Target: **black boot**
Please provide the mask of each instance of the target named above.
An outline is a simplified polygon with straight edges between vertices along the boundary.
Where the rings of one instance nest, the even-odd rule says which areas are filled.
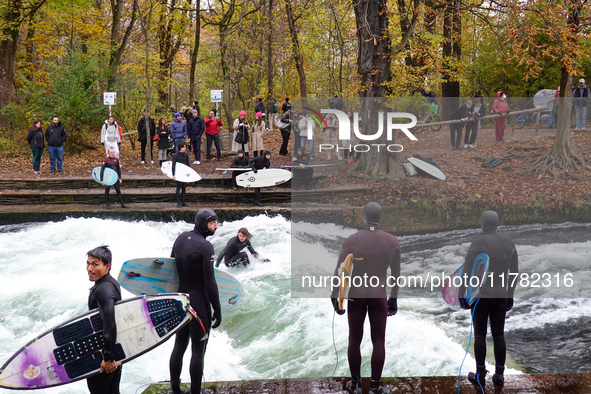
[[[172,381],[171,382],[171,393],[174,394],[189,394],[189,391],[183,390],[181,390],[180,385],[181,381],[179,380],[174,380]]]
[[[347,391],[351,394],[362,394],[361,381],[361,377],[359,376],[353,376],[351,380],[346,383],[346,387]]]
[[[106,202],[106,207],[107,209],[111,209],[110,201],[109,196],[109,194],[105,194]]]
[[[119,200],[122,208],[127,208],[129,207],[125,204],[123,196],[121,196],[123,195],[119,196]]]
[[[505,367],[503,366],[496,366],[495,369],[495,373],[492,377],[492,381],[495,386],[503,386],[504,384],[504,375],[503,377]]]
[[[470,372],[468,375],[468,380],[473,384],[478,387],[482,387],[484,390],[485,384],[487,371],[484,366],[478,366],[476,372]]]
[[[380,381],[376,381],[372,379],[370,383],[370,389],[369,394],[391,394],[392,392],[391,390],[387,388],[380,385]]]

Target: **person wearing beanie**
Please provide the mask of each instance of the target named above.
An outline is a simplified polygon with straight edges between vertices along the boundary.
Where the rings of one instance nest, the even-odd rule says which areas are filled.
[[[459,298],[460,306],[465,309],[471,309],[474,331],[474,355],[476,363],[476,373],[470,372],[467,377],[474,385],[484,387],[487,371],[485,367],[487,348],[486,338],[488,321],[489,322],[494,345],[495,371],[492,377],[492,381],[495,386],[500,387],[504,385],[504,374],[506,354],[506,345],[504,335],[504,327],[507,312],[512,309],[514,293],[517,281],[507,282],[502,279],[518,274],[518,255],[514,243],[507,237],[497,231],[498,223],[498,214],[494,211],[485,211],[481,217],[481,226],[483,234],[470,245],[464,261],[463,272],[471,272],[477,256],[482,253],[489,255],[489,276],[493,275],[481,289],[479,297],[475,303],[470,306],[465,299],[466,288],[460,288]]]
[[[171,136],[173,140],[175,148],[175,153],[178,152],[178,146],[179,142],[184,142],[187,136],[187,127],[186,123],[182,119],[182,115],[178,112],[174,114],[175,120],[171,123],[169,128]]]
[[[191,393],[200,393],[203,373],[206,348],[211,329],[217,328],[222,323],[221,305],[214,270],[214,246],[205,238],[214,234],[218,227],[218,217],[213,210],[206,208],[198,211],[195,217],[195,226],[193,230],[185,232],[178,236],[174,243],[171,254],[175,260],[179,276],[179,292],[190,294],[190,304],[200,319],[193,319],[176,333],[174,346],[169,363],[172,394],[181,394],[180,379],[184,354],[191,340],[191,359],[190,363]]]
[[[246,118],[246,113],[243,109],[240,113],[238,118],[234,120],[233,127],[234,132],[233,137],[232,146],[231,150],[237,152],[240,148],[244,152],[246,157],[248,157],[249,147],[249,132],[250,126]]]
[[[258,156],[260,150],[260,155],[263,155],[264,151],[264,143],[263,136],[266,129],[266,125],[263,119],[263,115],[261,112],[257,112],[255,116],[255,121],[253,127],[251,143],[251,149],[253,153],[253,157]]]
[[[589,97],[591,97],[590,90],[587,86],[583,77],[579,81],[579,85],[574,88],[572,96],[573,98],[573,103],[575,110],[575,130],[585,130],[586,124],[586,120],[587,106],[589,101]]]
[[[236,177],[241,174],[245,172],[250,170],[249,163],[249,159],[244,156],[244,151],[239,148],[237,157],[233,160],[230,167],[233,168],[239,168],[243,167],[246,169],[243,171],[237,170],[232,172],[232,183],[231,188],[235,191],[237,186],[236,181]]]
[[[473,116],[472,107],[472,101],[468,100],[465,105],[461,106],[453,112],[450,116],[450,120],[461,120],[465,122]],[[465,123],[455,123],[450,125],[450,133],[452,148],[455,150],[459,150],[462,136],[462,130]],[[464,146],[464,148],[468,148],[468,146]]]
[[[352,235],[345,240],[334,273],[338,277],[341,266],[349,254],[353,254],[353,259],[363,259],[358,263],[354,262],[353,273],[351,279],[351,283],[362,283],[362,285],[350,287],[348,295],[349,301],[347,307],[349,332],[348,355],[349,366],[352,378],[346,385],[347,391],[352,394],[361,394],[361,344],[363,336],[365,317],[369,315],[372,345],[370,394],[388,394],[392,391],[382,386],[380,382],[385,358],[385,338],[387,317],[395,315],[398,311],[397,302],[398,287],[397,279],[400,274],[401,251],[399,243],[395,236],[379,229],[382,213],[381,206],[376,202],[370,202],[365,205],[363,212],[364,229]],[[339,307],[338,299],[339,285],[332,290],[331,299],[336,314],[342,315],[346,312]],[[363,285],[363,277],[378,278],[379,282],[376,286]],[[393,281],[387,280],[387,268],[390,268]],[[386,290],[387,284],[394,284],[388,297]],[[358,276],[361,282],[353,279]]]
[[[271,152],[268,150],[266,150],[263,156],[258,156],[249,160],[249,165],[254,173],[257,174],[258,170],[272,167],[270,161],[271,156]],[[261,188],[255,188],[254,199],[253,198],[254,205],[261,206],[261,199],[260,192]]]

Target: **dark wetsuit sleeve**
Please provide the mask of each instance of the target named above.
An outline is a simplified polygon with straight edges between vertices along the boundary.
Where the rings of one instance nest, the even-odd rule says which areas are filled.
[[[121,172],[119,164],[119,163],[117,160],[116,171],[118,175],[118,178],[121,179]]]
[[[116,289],[112,283],[104,283],[96,289],[95,295],[98,305],[100,316],[103,323],[103,334],[105,346],[104,347],[103,353],[105,361],[113,361],[115,348],[117,337],[117,333],[115,317],[115,303],[117,299]]]
[[[401,267],[401,251],[399,246],[397,248],[390,264],[391,275],[394,279],[393,281],[394,285],[391,290],[390,294],[390,298],[397,298],[399,288],[397,279],[400,275]]]
[[[255,256],[258,256],[258,254],[254,249],[251,244],[249,239],[246,239],[245,241],[245,245],[251,253],[252,254]]]
[[[213,262],[214,250],[213,245],[209,243],[204,244],[202,251],[203,271],[204,282],[206,289],[205,289],[212,306],[214,313],[221,314],[221,306],[220,302],[218,289],[215,277]]]
[[[229,240],[226,246],[218,256],[215,266],[218,267],[226,254],[227,254],[228,250],[231,245],[232,241],[232,240],[233,239]]]

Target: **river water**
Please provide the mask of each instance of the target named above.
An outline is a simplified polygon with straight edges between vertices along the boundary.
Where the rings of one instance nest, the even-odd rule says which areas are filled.
[[[335,316],[329,299],[291,297],[292,262],[312,251],[329,267],[334,267],[342,241],[356,230],[331,225],[293,224],[282,217],[261,216],[224,223],[211,240],[218,254],[240,227],[247,227],[253,235],[252,244],[270,262],[254,261],[249,268],[237,267],[231,271],[244,285],[246,296],[234,309],[224,314],[221,328],[213,330],[206,355],[205,381],[332,376],[349,375],[346,359],[347,325],[345,316]],[[109,245],[114,257],[112,270],[115,278],[123,262],[131,258],[169,255],[172,244],[179,233],[192,229],[192,224],[181,222],[166,223],[145,221],[131,222],[90,218],[80,218],[54,222],[0,226],[0,364],[35,336],[86,310],[89,282],[85,271],[86,251],[102,244]],[[591,305],[586,298],[560,298],[560,293],[540,293],[533,290],[517,289],[525,298],[517,300],[507,319],[508,373],[562,373],[591,371]],[[470,316],[468,312],[449,308],[440,297],[420,298],[404,297],[401,290],[398,314],[388,319],[384,376],[422,376],[457,375],[469,340]],[[566,223],[559,225],[532,225],[501,228],[515,241],[520,257],[520,266],[528,270],[553,268],[563,273],[572,272],[581,297],[590,297],[587,279],[591,277],[591,225]],[[451,272],[460,265],[471,241],[479,235],[478,229],[399,237],[402,247],[402,273],[418,273],[427,265]],[[168,363],[173,341],[169,341],[151,352],[123,366],[121,393],[128,394],[149,383],[168,379]],[[87,392],[85,381],[37,392],[70,394]],[[370,340],[367,334],[362,346],[364,376],[369,375]],[[474,369],[474,360],[469,353],[464,365],[463,374]],[[189,350],[181,379],[188,381]],[[488,356],[490,371],[495,360]],[[123,290],[123,298],[132,296]]]

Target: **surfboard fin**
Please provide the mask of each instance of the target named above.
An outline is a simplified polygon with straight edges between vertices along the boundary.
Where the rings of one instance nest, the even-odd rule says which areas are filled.
[[[141,275],[142,274],[133,272],[129,272],[128,271],[127,276],[132,277],[141,277]]]
[[[154,259],[154,261],[153,261],[155,264],[164,265],[164,261],[163,261],[159,259]]]

